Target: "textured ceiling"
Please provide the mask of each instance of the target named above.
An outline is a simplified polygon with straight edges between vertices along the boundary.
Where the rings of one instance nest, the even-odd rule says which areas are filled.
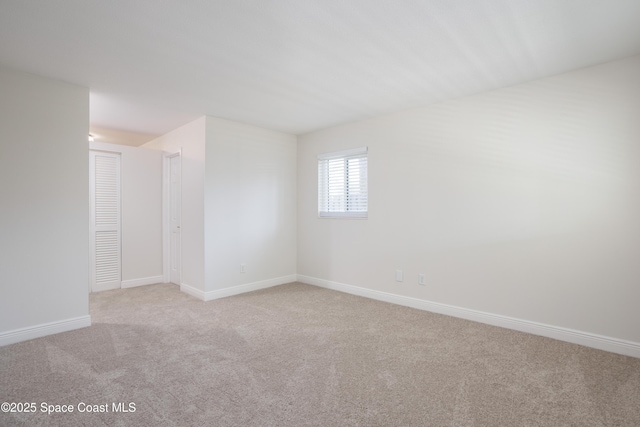
[[[506,86],[640,53],[640,0],[233,0],[223,1],[117,0],[0,0],[0,64],[91,88],[91,122],[94,127],[119,129],[144,134],[161,134],[205,114],[298,134],[330,126]]]

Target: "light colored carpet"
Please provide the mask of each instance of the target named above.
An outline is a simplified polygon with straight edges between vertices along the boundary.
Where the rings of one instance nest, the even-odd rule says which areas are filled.
[[[155,285],[91,295],[92,327],[0,348],[0,402],[35,402],[39,408],[36,414],[0,413],[0,425],[91,425],[98,425],[336,426],[640,426],[640,360],[544,338],[362,298],[296,283],[205,303],[180,292],[175,285]],[[75,405],[74,414],[40,414],[40,403]],[[78,403],[109,404],[109,413],[77,413]],[[112,413],[112,402],[135,403],[134,413]]]

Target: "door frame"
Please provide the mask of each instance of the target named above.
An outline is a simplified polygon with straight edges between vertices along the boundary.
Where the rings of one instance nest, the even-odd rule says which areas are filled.
[[[163,283],[170,283],[170,257],[171,253],[170,242],[170,160],[175,157],[179,157],[181,166],[182,166],[182,147],[175,151],[165,152],[163,156],[163,173],[162,182],[163,188],[162,205],[163,213],[162,217],[163,231],[162,235],[163,243]],[[180,278],[179,282],[182,283],[182,249],[179,255],[180,259]],[[182,194],[182,167],[180,168],[180,185]],[[180,210],[182,210],[182,203],[180,203]],[[182,248],[182,244],[179,246]]]
[[[119,280],[121,289],[122,281],[122,153],[120,152],[89,148],[89,197],[90,201],[89,236],[89,293],[98,292],[101,290],[96,289],[96,237],[95,212],[95,162],[94,155],[99,153],[113,156],[118,158],[117,169],[117,183],[119,196],[118,199],[118,252],[120,276]]]

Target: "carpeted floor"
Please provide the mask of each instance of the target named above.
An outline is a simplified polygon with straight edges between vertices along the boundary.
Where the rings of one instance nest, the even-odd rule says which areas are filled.
[[[0,413],[0,425],[35,425],[244,426],[640,426],[640,360],[535,336],[380,302],[297,283],[205,303],[180,292],[176,286],[164,284],[92,294],[91,300],[92,327],[0,348],[0,402],[36,403],[36,413]],[[43,405],[74,405],[74,413],[41,413]],[[114,412],[113,404],[129,409],[135,404],[135,412]],[[109,412],[80,412],[88,404]]]

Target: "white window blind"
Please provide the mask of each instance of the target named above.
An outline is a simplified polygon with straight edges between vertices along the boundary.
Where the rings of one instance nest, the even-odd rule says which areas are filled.
[[[337,218],[368,218],[368,152],[367,147],[318,155],[318,211],[320,217]]]

